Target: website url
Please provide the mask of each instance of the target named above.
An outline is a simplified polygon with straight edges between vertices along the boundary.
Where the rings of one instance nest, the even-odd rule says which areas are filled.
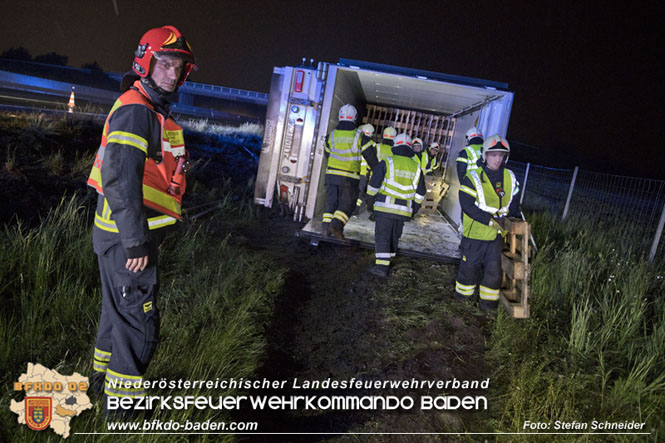
[[[190,432],[227,431],[231,432],[240,431],[258,431],[258,422],[220,422],[210,421],[200,422],[190,421],[180,422],[172,420],[166,421],[154,419],[156,420],[146,420],[142,422],[107,422],[107,430],[112,431],[117,431],[166,432]]]

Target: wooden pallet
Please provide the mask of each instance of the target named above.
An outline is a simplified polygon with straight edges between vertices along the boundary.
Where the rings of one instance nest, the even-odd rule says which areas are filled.
[[[527,222],[516,219],[508,219],[505,226],[509,232],[506,236],[506,244],[501,257],[501,262],[503,274],[503,283],[500,292],[500,300],[512,318],[528,318],[530,314],[529,300],[530,292],[529,288],[530,274],[529,256],[530,252],[530,226]]]

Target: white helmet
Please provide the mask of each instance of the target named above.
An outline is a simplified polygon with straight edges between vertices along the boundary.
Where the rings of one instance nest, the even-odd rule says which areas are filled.
[[[483,138],[483,134],[481,132],[478,128],[474,126],[467,131],[465,135],[465,144],[468,146],[470,142],[473,138]]]
[[[371,137],[373,134],[375,130],[372,124],[367,123],[367,124],[360,126],[360,128],[359,128],[366,136]]]
[[[357,116],[357,112],[356,108],[352,105],[346,104],[339,109],[339,121],[348,121],[355,122]]]
[[[420,152],[421,149],[422,151],[423,142],[421,138],[417,137],[416,137],[412,139],[412,144],[415,151],[415,149],[416,145],[420,145],[420,148],[418,152]]]
[[[397,134],[396,129],[392,127],[386,127],[383,132],[383,138],[386,139],[391,139],[389,140],[395,139],[395,138]]]
[[[404,146],[412,147],[412,140],[410,136],[405,133],[401,133],[395,137],[393,147]]]
[[[481,157],[483,161],[486,161],[486,153],[491,152],[502,152],[506,153],[503,164],[507,163],[510,152],[510,146],[507,140],[503,137],[497,134],[490,137],[484,141],[482,146]]]
[[[428,149],[431,150],[433,150],[438,153],[440,149],[440,147],[438,143],[434,142],[431,144],[430,145]]]

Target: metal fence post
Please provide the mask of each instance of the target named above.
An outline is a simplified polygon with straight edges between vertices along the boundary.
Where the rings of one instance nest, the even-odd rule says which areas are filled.
[[[566,218],[568,211],[573,191],[578,171],[578,167],[576,166],[574,170],[573,178],[572,179],[569,190],[567,198],[562,217],[562,222]]]
[[[661,214],[654,239],[651,248],[648,260],[650,263],[654,260],[658,247],[662,233],[665,223],[665,203]]]
[[[520,206],[521,206],[523,201],[526,187],[529,172],[530,164],[531,163],[527,163],[526,168],[524,179],[524,182],[522,186],[522,191],[520,199]]]

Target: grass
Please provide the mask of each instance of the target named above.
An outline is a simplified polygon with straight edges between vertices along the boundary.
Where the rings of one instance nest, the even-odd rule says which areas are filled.
[[[371,297],[380,311],[380,321],[369,333],[373,341],[390,344],[366,349],[368,365],[363,372],[409,378],[408,366],[426,361],[420,373],[436,378],[444,367],[458,367],[460,354],[475,358],[463,366],[479,370],[465,375],[471,380],[491,371],[489,412],[464,415],[422,415],[413,418],[441,430],[523,432],[524,421],[645,421],[648,441],[657,441],[665,435],[665,299],[665,270],[662,263],[647,264],[638,238],[628,237],[626,227],[597,226],[572,216],[564,223],[546,214],[530,214],[529,219],[540,250],[532,260],[531,319],[511,320],[501,310],[495,320],[481,320],[467,307],[452,302],[454,268],[397,257],[391,278]],[[266,332],[276,295],[284,289],[284,271],[232,234],[258,221],[258,210],[251,200],[253,157],[261,149],[251,127],[247,135],[221,129],[193,135],[193,150],[200,152],[188,181],[189,220],[177,235],[169,236],[160,253],[162,341],[146,375],[147,379],[206,379],[251,378],[265,355]],[[90,202],[66,189],[65,197],[35,224],[12,220],[0,233],[0,383],[4,405],[23,397],[10,389],[29,361],[68,373],[79,372],[89,377],[100,296],[96,258],[90,245]],[[52,117],[0,114],[5,167],[17,184],[8,195],[19,195],[37,176],[82,182],[86,177],[99,140],[102,122],[65,116]],[[0,408],[0,440],[36,441],[61,440],[51,432],[37,433],[16,424],[16,417],[7,406]],[[226,411],[190,410],[158,414],[162,419],[228,421],[235,418]],[[72,432],[106,431],[98,408],[72,420]],[[233,395],[235,391],[212,390],[155,392],[159,395]],[[127,436],[129,441],[163,441],[165,436]],[[362,430],[385,429],[385,424],[368,420]],[[114,441],[114,436],[78,437],[86,441]],[[569,441],[600,441],[597,437],[569,436]],[[612,436],[615,441],[632,441],[635,437]],[[510,436],[514,440],[529,441],[529,436]],[[369,251],[363,266],[372,261]]]
[[[662,264],[650,264],[628,244],[621,248],[612,232],[594,230],[592,226],[575,221],[563,224],[546,214],[530,216],[535,238],[541,243],[541,249],[533,261],[531,287],[532,318],[524,321],[512,321],[500,315],[492,332],[491,349],[488,356],[497,369],[494,376],[500,387],[493,398],[497,413],[493,425],[497,430],[521,432],[525,420],[546,422],[563,421],[590,422],[596,420],[613,422],[634,421],[647,423],[644,431],[653,433],[648,439],[655,442],[665,434],[665,346],[665,301],[662,296],[664,289]],[[612,436],[617,441],[632,441],[631,437]]]
[[[271,314],[274,297],[283,289],[283,270],[237,242],[232,227],[256,223],[257,211],[248,198],[249,189],[233,186],[229,180],[221,181],[221,187],[202,184],[208,177],[203,164],[197,173],[192,174],[187,206],[203,201],[217,201],[210,212],[201,217],[188,219],[177,233],[168,237],[160,252],[161,286],[160,290],[161,342],[146,375],[147,380],[208,380],[252,377],[265,355],[265,328]],[[16,416],[8,407],[10,399],[23,400],[23,394],[12,392],[13,383],[26,369],[27,362],[40,363],[63,374],[80,373],[89,377],[92,371],[92,355],[101,301],[97,260],[91,246],[91,200],[84,195],[66,191],[60,202],[49,210],[47,204],[40,208],[47,215],[29,224],[13,217],[0,231],[0,341],[0,381],[4,406],[0,410],[0,441],[59,441],[60,437],[50,431],[38,433],[16,423]],[[4,154],[12,169],[57,180],[82,183],[86,178],[98,144],[102,123],[70,116],[47,117],[31,115],[4,116],[0,115],[5,133],[14,143]],[[158,412],[154,418],[178,421],[231,421],[235,418],[226,410],[191,410]],[[106,432],[101,412],[101,400],[96,400],[95,409],[71,420],[71,432]],[[200,389],[173,391],[155,390],[151,395],[200,395],[216,397],[237,394],[233,389]],[[179,437],[149,436],[128,436],[127,441],[180,441]],[[76,439],[87,441],[115,441],[115,436],[80,436]],[[53,191],[51,181],[34,193]]]
[[[160,306],[162,317],[161,343],[146,375],[146,379],[189,380],[208,380],[251,377],[258,365],[266,344],[263,329],[272,308],[273,297],[280,291],[283,281],[281,271],[256,254],[234,246],[232,233],[221,238],[209,229],[212,219],[188,224],[179,234],[168,238],[160,253],[162,278]],[[1,386],[9,387],[25,369],[26,362],[37,362],[66,374],[76,372],[91,375],[91,360],[99,308],[100,294],[95,256],[90,247],[90,219],[76,197],[63,200],[36,229],[25,229],[19,224],[5,229],[0,240],[0,250],[3,303],[0,309],[1,339],[0,356]],[[44,441],[44,435],[15,425],[16,417],[8,408],[1,408],[0,415],[3,432],[14,432],[23,441]],[[227,411],[198,411],[194,409],[161,414],[163,419],[230,421]],[[98,401],[95,412],[83,414],[72,421],[72,432],[105,431],[99,411],[101,406]],[[200,390],[199,395],[233,395],[234,390]],[[195,395],[190,391],[162,391],[152,395]],[[156,437],[152,439],[129,437],[129,441],[163,441]],[[7,392],[9,397],[19,399],[20,395]]]

